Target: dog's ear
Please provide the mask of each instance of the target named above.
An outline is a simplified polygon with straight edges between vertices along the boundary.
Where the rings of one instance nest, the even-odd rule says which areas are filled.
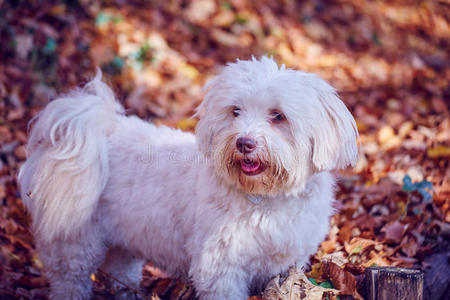
[[[214,114],[208,113],[215,100],[214,87],[218,85],[219,77],[215,77],[204,86],[203,91],[206,92],[205,96],[201,104],[196,108],[196,112],[193,116],[200,119],[197,124],[195,130],[197,145],[199,149],[206,157],[210,156],[212,149],[211,150],[212,145],[214,130],[215,125],[218,120],[214,119]]]
[[[200,116],[200,119],[197,124],[195,129],[196,139],[197,145],[200,151],[208,158],[212,149],[211,149],[213,137],[213,133],[211,121],[205,114],[204,108],[205,109],[205,105],[200,105],[198,110],[195,116]]]
[[[314,166],[317,171],[321,171],[344,168],[349,165],[353,166],[357,163],[359,136],[354,118],[345,105],[339,98],[334,88],[321,79],[316,82],[315,88],[318,100],[321,104],[313,130],[312,142],[313,146],[312,161]]]

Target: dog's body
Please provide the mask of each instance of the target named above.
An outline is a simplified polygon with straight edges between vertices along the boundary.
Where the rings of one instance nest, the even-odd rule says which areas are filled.
[[[134,117],[126,117],[107,86],[103,84],[98,75],[84,90],[51,102],[34,124],[29,143],[30,156],[21,171],[20,179],[24,201],[32,216],[37,246],[51,284],[53,299],[84,299],[90,296],[90,274],[101,268],[133,286],[138,286],[144,258],[173,276],[192,280],[200,299],[246,299],[250,289],[261,289],[268,279],[294,265],[303,266],[326,235],[332,210],[334,180],[327,170],[355,163],[357,153],[355,122],[329,85],[319,78],[309,74],[278,68],[270,58],[230,64],[212,83],[199,112],[202,116],[197,128],[196,136],[166,127],[157,127]],[[316,99],[297,100],[300,104],[291,103],[296,93],[297,82],[291,82],[293,90],[276,93],[274,88],[294,76],[305,81],[300,86],[310,83],[313,89],[306,87],[303,94]],[[318,114],[327,123],[321,124],[311,114]],[[258,81],[258,85],[251,89],[252,80]],[[243,73],[244,78],[236,78],[236,73]],[[324,136],[318,138],[313,136],[318,132]],[[322,94],[330,99],[321,100]],[[286,92],[289,99],[282,99]]]

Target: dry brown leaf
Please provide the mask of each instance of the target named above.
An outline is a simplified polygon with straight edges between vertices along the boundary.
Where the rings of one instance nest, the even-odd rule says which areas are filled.
[[[324,273],[332,283],[335,288],[339,290],[339,295],[351,295],[357,300],[364,300],[359,294],[356,289],[356,280],[354,276],[349,272],[345,271],[336,264],[332,262],[328,262],[324,261],[323,263]]]
[[[389,243],[393,243],[398,244],[402,239],[404,233],[405,233],[407,226],[402,224],[397,220],[396,221],[390,222],[385,225],[380,231],[385,233],[385,241]]]
[[[450,147],[442,145],[427,149],[427,155],[432,158],[445,157],[450,157]]]
[[[362,238],[358,237],[354,237],[350,242],[350,243],[345,242],[345,249],[348,255],[354,254],[358,254],[362,253],[371,249],[375,246],[376,242],[372,240]]]
[[[290,268],[288,277],[280,284],[280,277],[279,275],[270,281],[263,292],[263,298],[267,300],[322,300],[324,293],[329,293],[333,295],[337,295],[339,291],[334,289],[329,289],[314,285],[308,279],[302,271],[295,267]]]
[[[343,251],[340,251],[332,253],[322,256],[322,261],[325,261],[334,263],[340,267],[344,267],[348,262],[348,260]]]
[[[176,127],[184,131],[192,131],[194,130],[197,123],[197,122],[195,119],[191,118],[187,118],[183,119],[178,122],[177,121]]]
[[[405,236],[402,241],[401,244],[401,248],[403,252],[404,253],[409,257],[414,257],[417,253],[419,249],[420,246],[414,237],[410,236]]]
[[[195,1],[191,1],[188,7],[185,11],[185,13],[187,17],[190,21],[194,23],[201,24],[206,23],[209,17],[215,12],[216,8],[216,4],[214,1],[210,0],[193,0]]]

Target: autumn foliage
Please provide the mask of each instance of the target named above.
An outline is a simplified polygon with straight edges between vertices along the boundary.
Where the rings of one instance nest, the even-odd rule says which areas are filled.
[[[27,123],[50,99],[85,82],[94,75],[97,65],[103,69],[105,76],[130,114],[136,114],[152,122],[192,131],[197,121],[190,118],[202,97],[202,85],[227,62],[267,54],[290,67],[317,73],[337,87],[342,98],[355,116],[361,137],[361,154],[356,169],[335,173],[339,180],[336,207],[338,213],[333,217],[329,235],[311,261],[311,268],[306,274],[311,285],[338,290],[340,295],[350,295],[361,300],[360,282],[365,268],[371,266],[399,266],[420,268],[433,275],[438,255],[449,252],[450,192],[449,42],[450,6],[444,1],[276,1],[272,0],[256,1],[237,0],[95,1],[86,0],[60,1],[0,1],[0,299],[46,299],[48,286],[28,228],[30,220],[22,205],[17,187],[16,174],[26,157]],[[163,273],[147,265],[144,270],[143,292],[150,299],[193,299],[192,287],[182,282],[164,277]],[[443,296],[449,282],[448,271],[433,282],[426,282],[426,294],[431,300]],[[94,275],[96,299],[107,299],[113,293],[104,279],[105,274]]]

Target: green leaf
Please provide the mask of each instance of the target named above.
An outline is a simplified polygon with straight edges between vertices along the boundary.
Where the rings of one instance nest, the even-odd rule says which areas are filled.
[[[113,60],[112,59],[112,64],[116,67],[120,69],[122,69],[124,64],[124,60],[120,57],[119,56],[115,56]]]
[[[362,246],[358,246],[356,247],[352,250],[350,254],[357,254],[361,252],[362,250]]]
[[[324,288],[333,288],[333,284],[332,286],[331,282],[328,281],[324,282],[323,282],[318,285]]]
[[[425,188],[432,189],[432,183],[426,180],[424,180],[415,184],[418,188]]]
[[[414,208],[413,211],[414,214],[417,215],[421,214],[422,212],[420,209],[416,208]]]
[[[310,282],[314,285],[318,286],[319,285],[315,279],[313,278],[308,278]]]
[[[125,63],[123,59],[124,58],[118,57],[120,56],[115,56],[110,62],[103,65],[102,64],[102,68],[106,73],[114,75],[120,74],[123,68]]]
[[[428,202],[432,200],[432,187],[433,189],[432,183],[426,180],[420,181],[422,182],[413,183],[409,175],[405,175],[403,179],[403,185],[402,189],[407,192],[418,191],[421,195],[424,200],[424,201]]]
[[[55,52],[56,48],[56,42],[53,38],[49,37],[47,40],[45,45],[43,49],[43,53],[47,54],[51,54],[51,53]]]
[[[222,3],[221,1],[221,7],[226,10],[231,10],[232,8],[232,7],[231,3],[227,1],[223,1]]]
[[[152,56],[151,53],[151,48],[149,44],[147,43],[145,43],[145,44],[141,46],[137,54],[136,55],[136,60],[142,62],[147,61],[145,60],[150,60]]]
[[[123,21],[121,20],[123,20],[121,16],[113,16],[111,19],[112,23],[117,24],[121,22]]]
[[[403,185],[402,189],[405,191],[415,191],[417,189],[415,185],[413,184],[410,176],[409,175],[405,175],[403,179]]]
[[[418,191],[422,196],[423,198],[426,202],[430,202],[432,199],[432,194],[426,190],[421,188],[419,188]]]
[[[237,14],[236,19],[235,17],[235,22],[242,25],[243,24],[247,23],[248,21],[248,19],[244,16],[240,14]]]
[[[101,26],[106,24],[111,20],[111,16],[110,15],[106,13],[101,12],[96,16],[95,23],[97,26]]]

